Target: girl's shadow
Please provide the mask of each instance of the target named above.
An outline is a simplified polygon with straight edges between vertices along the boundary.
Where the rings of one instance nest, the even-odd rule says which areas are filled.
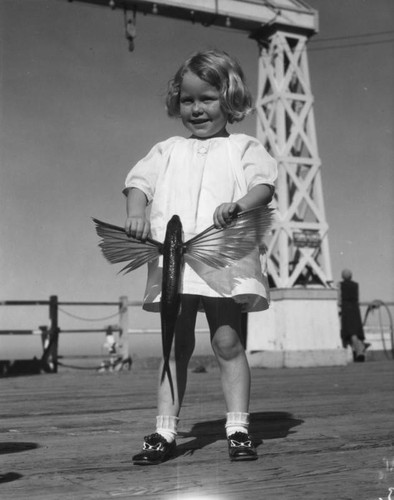
[[[302,424],[303,420],[294,418],[293,415],[287,412],[257,412],[250,415],[250,422],[249,431],[257,448],[265,439],[285,438],[288,434],[295,432],[290,429]],[[219,440],[225,439],[225,419],[216,420],[198,423],[193,425],[192,429],[188,432],[178,432],[179,436],[183,438],[193,437],[194,439],[184,444],[177,445],[177,455],[193,454],[195,450],[201,449]]]

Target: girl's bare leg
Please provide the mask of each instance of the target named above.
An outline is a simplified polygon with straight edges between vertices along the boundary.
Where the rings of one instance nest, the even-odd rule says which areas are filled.
[[[161,382],[163,363],[161,363],[159,374],[158,395],[158,413],[156,419],[156,431],[144,438],[143,446],[140,452],[133,456],[133,463],[137,465],[156,465],[165,461],[174,454],[176,446],[175,440],[177,432],[178,416],[182,403],[186,388],[188,363],[193,352],[195,343],[194,331],[199,297],[189,296],[182,296],[181,303],[181,312],[178,318],[174,338],[174,360],[170,364],[173,388],[173,393],[166,373],[163,383]]]
[[[211,341],[214,352],[220,368],[222,386],[227,409],[227,412],[241,412],[248,413],[249,408],[251,377],[248,363],[241,339],[241,307],[231,299],[210,299],[204,298],[203,300],[211,333]]]
[[[211,342],[220,369],[222,386],[227,409],[226,424],[226,431],[229,457],[231,461],[257,460],[258,456],[252,440],[249,435],[249,408],[251,377],[248,363],[241,338],[242,315],[240,306],[230,299],[204,299],[204,306],[206,311],[211,333]]]

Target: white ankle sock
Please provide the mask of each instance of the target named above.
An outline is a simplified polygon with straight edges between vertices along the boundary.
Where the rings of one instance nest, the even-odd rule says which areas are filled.
[[[177,426],[180,418],[173,416],[160,415],[156,417],[156,432],[163,436],[166,440],[170,443],[174,441],[177,434]]]
[[[226,425],[225,425],[227,437],[231,435],[236,432],[242,432],[248,434],[249,422],[249,413],[239,412],[229,412],[227,414]]]

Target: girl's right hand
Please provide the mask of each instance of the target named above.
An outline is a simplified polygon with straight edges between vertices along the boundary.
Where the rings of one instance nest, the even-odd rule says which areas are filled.
[[[125,227],[125,231],[127,235],[135,238],[139,240],[145,241],[150,233],[150,222],[145,217],[141,216],[130,216],[126,218]]]

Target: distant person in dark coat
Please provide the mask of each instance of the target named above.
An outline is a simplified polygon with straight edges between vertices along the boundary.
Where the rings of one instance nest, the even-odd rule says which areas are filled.
[[[359,305],[359,284],[352,280],[352,272],[346,268],[342,272],[342,280],[339,285],[339,301],[341,320],[341,336],[344,347],[350,345],[353,351],[353,355],[354,361],[359,362],[365,361],[365,351],[368,346],[365,342],[365,338]]]

